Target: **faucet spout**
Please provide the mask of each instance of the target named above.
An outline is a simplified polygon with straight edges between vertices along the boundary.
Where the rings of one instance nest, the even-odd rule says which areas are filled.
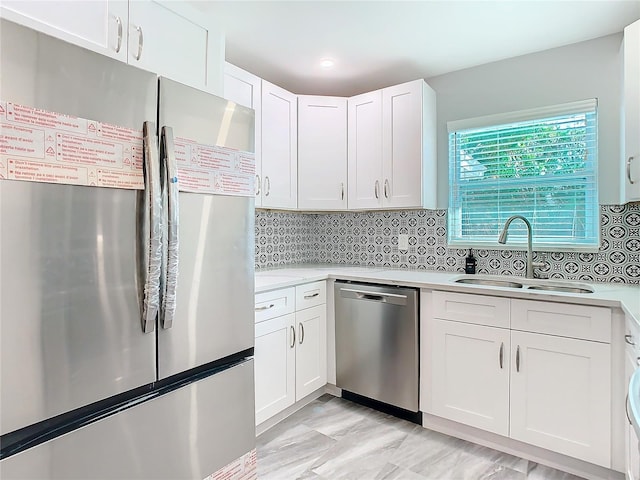
[[[523,215],[514,215],[508,218],[499,236],[498,241],[501,244],[506,244],[508,236],[508,228],[513,221],[517,219],[521,220],[525,223],[527,230],[527,246],[526,269],[526,278],[534,278],[533,271],[533,262],[532,239],[532,228],[530,223]]]

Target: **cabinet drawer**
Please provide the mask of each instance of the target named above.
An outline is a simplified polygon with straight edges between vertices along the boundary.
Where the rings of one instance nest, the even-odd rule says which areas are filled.
[[[296,310],[301,310],[326,303],[326,281],[320,281],[295,287],[296,293]]]
[[[447,292],[434,291],[432,295],[433,309],[433,316],[436,318],[497,327],[509,328],[510,324],[510,318],[509,299],[505,298]]]
[[[255,295],[255,323],[260,322],[272,318],[295,312],[295,287],[283,289],[261,293]]]
[[[555,335],[580,339],[591,340],[610,343],[611,337],[611,312],[609,308],[547,302],[520,300],[513,299],[511,303],[511,328],[517,330]]]

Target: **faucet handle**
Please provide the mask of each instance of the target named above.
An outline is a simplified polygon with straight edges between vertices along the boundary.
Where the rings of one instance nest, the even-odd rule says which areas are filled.
[[[537,261],[539,262],[534,261],[533,263],[532,261],[533,277],[536,278],[545,279],[549,278],[548,275],[549,264],[545,261]],[[544,271],[539,271],[536,269],[544,269]]]

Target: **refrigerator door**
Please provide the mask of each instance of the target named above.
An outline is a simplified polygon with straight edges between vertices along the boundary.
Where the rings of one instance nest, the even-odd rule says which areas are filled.
[[[0,461],[0,477],[10,479],[203,479],[255,448],[255,433],[253,407],[253,359],[125,410]],[[256,478],[254,474],[242,478]],[[255,468],[255,463],[246,468]]]
[[[6,433],[155,380],[155,333],[142,334],[138,271],[136,267],[138,224],[136,207],[141,191],[4,180],[0,182],[0,434]],[[158,77],[6,21],[0,20],[0,94],[4,101],[141,130],[144,120],[155,120]]]
[[[254,288],[254,197],[241,197],[196,193],[179,192],[178,272],[175,302],[175,314],[170,328],[164,328],[165,324],[161,321],[158,328],[158,374],[160,379],[250,348],[254,346],[253,296]],[[239,150],[254,152],[253,111],[181,84],[162,78],[159,91],[159,125],[172,127],[175,138],[186,138],[202,144],[225,146]]]

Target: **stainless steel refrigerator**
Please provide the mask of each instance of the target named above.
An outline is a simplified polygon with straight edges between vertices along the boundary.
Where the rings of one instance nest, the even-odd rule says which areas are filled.
[[[230,478],[255,478],[253,355],[254,210],[252,166],[254,111],[0,19],[0,445],[0,478],[207,478],[217,472]]]

